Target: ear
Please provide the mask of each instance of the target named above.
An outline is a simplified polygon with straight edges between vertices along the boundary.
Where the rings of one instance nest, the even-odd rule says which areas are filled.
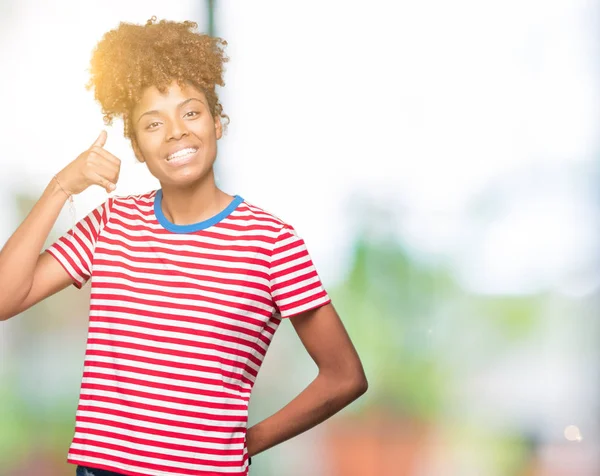
[[[142,154],[136,139],[134,138],[136,137],[132,137],[131,139],[131,143],[136,159],[140,162],[144,164],[145,160]]]
[[[222,136],[223,129],[221,120],[219,116],[216,116],[215,118],[215,122],[216,138],[217,140],[221,138]]]

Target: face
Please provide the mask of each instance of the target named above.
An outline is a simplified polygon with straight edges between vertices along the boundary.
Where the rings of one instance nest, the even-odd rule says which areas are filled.
[[[182,88],[174,81],[163,95],[154,87],[147,88],[132,113],[132,127],[134,134],[132,145],[138,160],[146,163],[151,173],[164,185],[188,185],[201,181],[212,174],[212,169],[217,153],[217,141],[222,135],[222,127],[220,119],[212,116],[204,93],[189,84]]]

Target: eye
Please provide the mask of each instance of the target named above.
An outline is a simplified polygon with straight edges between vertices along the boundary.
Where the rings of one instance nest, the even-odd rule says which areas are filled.
[[[198,115],[200,113],[196,111],[189,111],[183,116],[186,117],[194,117]]]
[[[146,128],[147,129],[153,129],[159,125],[159,123],[157,122],[153,122],[149,124]]]

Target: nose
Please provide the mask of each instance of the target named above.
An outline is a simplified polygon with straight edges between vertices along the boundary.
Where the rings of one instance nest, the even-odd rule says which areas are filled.
[[[167,136],[167,140],[178,140],[188,135],[188,131],[186,125],[184,121],[179,119],[175,119],[170,121],[170,125]]]

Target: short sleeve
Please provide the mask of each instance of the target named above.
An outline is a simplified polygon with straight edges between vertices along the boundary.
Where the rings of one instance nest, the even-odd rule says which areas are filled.
[[[56,259],[63,267],[73,280],[73,284],[79,289],[87,282],[91,275],[93,254],[97,240],[102,230],[108,221],[110,214],[110,208],[112,199],[109,198],[77,223],[72,229],[68,231],[54,243],[45,250]]]
[[[294,228],[289,225],[284,225],[278,234],[274,246],[269,267],[271,296],[276,307],[282,318],[288,318],[305,311],[317,308],[330,302],[330,298],[323,285],[306,247],[304,240],[298,236]]]

